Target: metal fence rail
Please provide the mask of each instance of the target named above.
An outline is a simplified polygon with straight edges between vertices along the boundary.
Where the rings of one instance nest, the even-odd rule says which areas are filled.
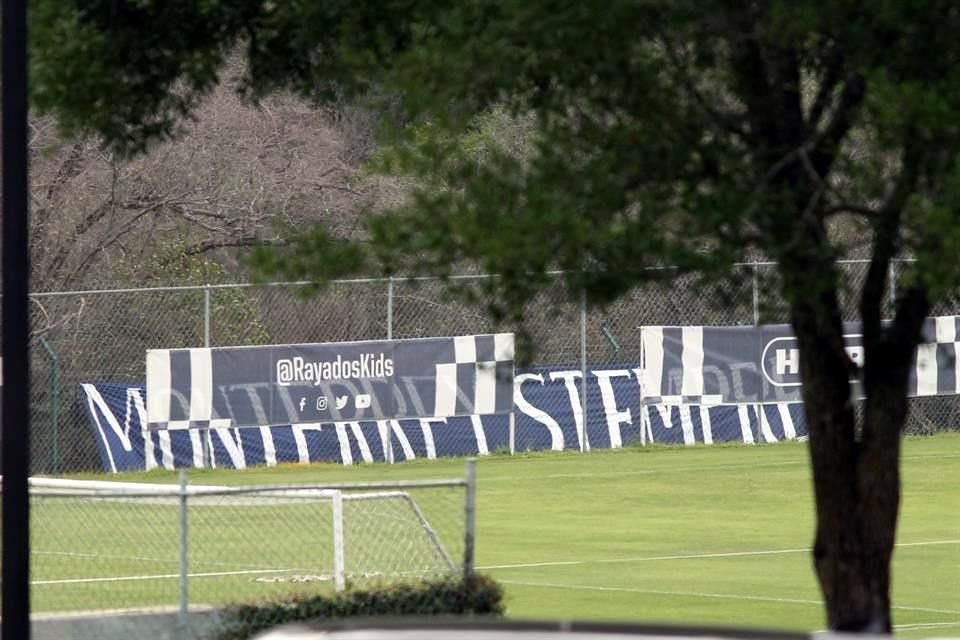
[[[102,468],[78,392],[78,383],[104,381],[143,382],[146,349],[450,336],[508,330],[514,327],[498,325],[479,307],[450,296],[443,282],[427,278],[409,279],[341,279],[309,299],[301,294],[305,283],[236,284],[48,292],[31,294],[35,346],[32,352],[33,397],[32,472],[52,474]],[[537,349],[535,359],[538,364],[568,366],[582,371],[580,394],[585,394],[586,367],[640,361],[640,325],[740,325],[787,322],[787,308],[779,296],[775,264],[766,262],[738,264],[733,278],[721,286],[709,286],[683,275],[668,283],[640,286],[607,308],[599,309],[568,300],[559,277],[527,304],[526,326]],[[957,396],[912,399],[907,432],[923,433],[960,424],[960,401]],[[844,320],[857,320],[855,300],[869,263],[853,260],[839,263],[844,285],[841,292]],[[896,262],[891,266],[890,309],[902,267]],[[490,276],[457,276],[458,285],[469,287]],[[960,313],[958,306],[945,303],[935,310],[937,314]]]

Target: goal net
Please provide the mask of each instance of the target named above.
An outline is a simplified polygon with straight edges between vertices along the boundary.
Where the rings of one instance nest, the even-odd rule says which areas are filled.
[[[31,577],[35,611],[87,611],[217,605],[293,593],[337,590],[373,582],[414,581],[463,571],[465,483],[461,480],[339,486],[255,486],[249,487],[187,486],[32,478],[31,483]]]

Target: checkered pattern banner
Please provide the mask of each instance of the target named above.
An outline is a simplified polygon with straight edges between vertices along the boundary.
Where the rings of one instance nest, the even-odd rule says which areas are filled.
[[[664,327],[646,326],[641,328],[642,356],[642,393],[646,404],[684,405],[753,404],[800,403],[800,356],[796,340],[789,325],[761,325],[728,327]],[[960,319],[956,315],[926,318],[923,329],[923,341],[918,347],[907,393],[912,397],[960,394],[960,341]],[[861,331],[858,325],[849,323],[844,326],[846,349],[853,362],[862,363],[864,357]]]
[[[404,340],[242,347],[153,350],[147,351],[147,415],[150,428],[165,430],[324,424],[352,421],[507,414],[513,411],[514,335],[498,334]]]

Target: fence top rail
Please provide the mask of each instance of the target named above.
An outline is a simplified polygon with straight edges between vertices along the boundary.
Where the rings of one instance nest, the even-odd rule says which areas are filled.
[[[39,298],[90,295],[178,292],[193,292],[278,287],[303,287],[317,285],[314,281],[303,280],[299,281],[281,281],[216,284],[113,288],[30,292],[31,297]],[[350,278],[331,280],[329,285],[342,285],[381,284],[411,282],[426,282],[446,280],[457,281],[484,280],[494,278],[495,274],[461,274],[443,277],[437,276],[410,276]],[[732,268],[755,268],[777,266],[775,261],[734,262]],[[870,264],[870,259],[840,259],[835,261],[838,265]],[[671,265],[645,267],[650,271],[660,271],[674,269]],[[908,263],[915,262],[914,258],[895,258],[891,262]],[[562,275],[567,272],[560,270],[546,271],[547,275],[555,276]]]
[[[463,488],[467,486],[466,479],[449,479],[409,481],[358,482],[354,483],[257,485],[232,487],[212,486],[187,486],[185,491],[178,485],[157,485],[156,490],[142,489],[71,489],[64,487],[32,486],[30,492],[31,497],[107,499],[125,498],[130,499],[165,498],[184,496],[189,498],[264,494],[264,497],[307,498],[327,498],[336,492],[359,491],[409,490],[438,488]]]

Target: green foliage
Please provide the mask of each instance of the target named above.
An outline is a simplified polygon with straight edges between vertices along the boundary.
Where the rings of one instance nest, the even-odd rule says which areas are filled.
[[[282,253],[270,247],[256,247],[248,257],[248,262],[254,269],[255,274],[263,281],[267,275],[282,274],[283,277],[296,281],[310,280],[310,284],[303,286],[303,293],[307,294],[314,293],[332,279],[365,270],[367,262],[367,253],[361,245],[353,244],[332,237],[325,227],[317,225],[307,231],[294,235],[291,239],[291,246]]]
[[[153,140],[173,135],[180,120],[189,117],[201,99],[217,84],[231,55],[242,48],[248,59],[240,77],[244,91],[252,98],[286,86],[325,99],[344,89],[368,87],[369,80],[359,71],[377,65],[409,40],[410,17],[420,8],[412,0],[383,0],[372,4],[352,2],[264,2],[260,0],[206,0],[188,3],[159,0],[35,0],[30,4],[31,91],[34,104],[43,111],[56,112],[63,127],[74,133],[93,133],[102,136],[110,147],[121,153],[141,152]]]
[[[222,613],[222,626],[210,636],[210,640],[243,640],[273,626],[295,622],[327,621],[358,617],[439,616],[499,616],[504,613],[502,587],[491,578],[477,575],[468,580],[449,579],[360,590],[351,590],[329,595],[309,595],[290,597],[283,600],[230,606]]]
[[[32,14],[34,102],[71,129],[96,132],[121,151],[141,149],[154,137],[169,135],[224,72],[228,54],[244,47],[243,86],[250,97],[289,88],[319,100],[345,95],[400,96],[401,127],[392,131],[393,149],[381,156],[377,168],[413,178],[416,184],[405,203],[387,212],[370,212],[369,242],[344,247],[319,230],[297,237],[289,251],[257,254],[255,263],[266,273],[321,281],[355,271],[446,274],[465,265],[503,275],[487,285],[499,317],[520,318],[524,305],[544,284],[543,271],[563,268],[571,293],[585,288],[592,301],[609,302],[643,281],[669,276],[656,268],[665,264],[715,280],[729,275],[732,262],[760,252],[783,263],[840,258],[877,233],[876,219],[896,210],[894,250],[918,255],[917,272],[936,272],[937,290],[954,288],[960,273],[926,257],[925,247],[938,246],[949,221],[923,208],[927,200],[941,201],[960,146],[960,48],[954,35],[960,19],[952,2],[886,0],[865,14],[859,2],[775,2],[761,7],[733,6],[713,0],[594,3],[395,0],[375,2],[264,2],[229,0],[184,3],[37,0]],[[865,214],[867,231],[840,243],[807,241],[831,216]],[[836,273],[810,273],[809,278],[783,279],[788,298],[812,298],[812,288],[837,287]],[[898,176],[924,197],[890,202]],[[910,177],[899,169],[912,148]]]
[[[188,254],[181,240],[156,243],[151,252],[137,260],[123,258],[114,265],[118,272],[146,287],[220,285],[233,283],[234,279],[222,264],[205,256]],[[262,320],[257,300],[245,289],[239,288],[213,289],[210,295],[210,315],[217,323],[212,327],[215,341],[217,345],[258,344],[269,344],[269,332]],[[168,333],[150,342],[159,344],[196,345],[202,343],[204,332],[204,320],[202,291],[188,295],[170,296],[165,301],[165,317],[176,317],[178,321],[164,322],[162,329]],[[129,312],[153,314],[155,310],[134,305]],[[142,326],[155,326],[154,322],[145,321]]]

